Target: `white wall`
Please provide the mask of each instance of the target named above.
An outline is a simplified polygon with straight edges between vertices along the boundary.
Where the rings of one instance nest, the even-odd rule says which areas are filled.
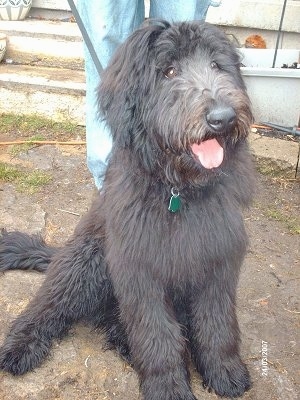
[[[217,8],[213,7],[210,7],[207,17],[207,21],[214,24],[255,28],[260,29],[277,30],[279,26],[283,4],[283,0],[222,0],[221,6]],[[292,32],[300,32],[300,0],[288,0],[285,12],[283,27],[283,31]]]
[[[210,7],[208,12],[207,21],[218,25],[247,27],[252,28],[272,30],[277,30],[279,25],[282,8],[283,4],[283,0],[222,0],[221,7]],[[300,32],[300,0],[288,0],[283,25],[283,30],[289,32]],[[70,10],[67,0],[33,0],[33,7],[57,10]],[[146,14],[149,9],[149,0],[145,0],[146,8]]]

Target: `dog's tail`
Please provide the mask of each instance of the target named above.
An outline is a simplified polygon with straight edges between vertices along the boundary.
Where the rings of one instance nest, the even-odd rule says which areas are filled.
[[[0,272],[7,270],[17,269],[28,270],[34,270],[42,272],[45,272],[54,254],[57,253],[58,249],[47,245],[41,236],[37,234],[31,235],[16,231],[8,232],[3,228],[0,233]]]

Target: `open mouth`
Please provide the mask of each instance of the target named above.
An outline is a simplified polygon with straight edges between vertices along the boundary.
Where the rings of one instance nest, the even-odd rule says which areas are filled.
[[[211,169],[219,167],[222,163],[224,158],[224,150],[216,138],[211,138],[213,139],[208,139],[201,142],[192,144],[191,147],[192,152],[195,158],[203,167],[207,169]]]

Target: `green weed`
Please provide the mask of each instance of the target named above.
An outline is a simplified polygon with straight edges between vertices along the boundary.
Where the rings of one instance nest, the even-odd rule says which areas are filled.
[[[18,115],[10,113],[2,113],[0,116],[0,134],[15,134],[27,137],[34,135],[42,135],[43,137],[50,138],[61,136],[63,136],[67,139],[75,135],[80,135],[85,133],[85,128],[76,124],[72,123],[72,121],[57,122],[38,115]]]
[[[275,209],[270,208],[266,210],[265,209],[265,214],[269,219],[273,219],[282,223],[285,224],[289,231],[293,234],[300,234],[300,225],[298,220],[297,219],[290,216],[286,215]]]
[[[45,173],[39,170],[35,170],[31,172],[20,170],[19,168],[0,162],[0,181],[8,182],[16,184],[17,190],[24,192],[30,193],[30,194],[34,193],[51,181],[52,179],[51,175]]]

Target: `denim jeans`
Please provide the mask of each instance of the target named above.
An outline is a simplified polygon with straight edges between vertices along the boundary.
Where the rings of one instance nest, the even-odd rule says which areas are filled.
[[[78,0],[77,5],[79,13],[103,68],[105,68],[117,46],[125,40],[144,21],[145,15],[144,0]],[[87,152],[87,165],[94,178],[97,189],[101,188],[104,174],[106,169],[106,162],[112,146],[112,142],[109,129],[99,115],[97,108],[97,98],[96,91],[99,84],[99,75],[88,50],[85,45],[86,98],[86,130]],[[194,20],[204,20],[210,5],[217,6],[221,2],[209,0],[150,0],[150,7],[149,18],[155,18],[164,19],[170,22]]]

